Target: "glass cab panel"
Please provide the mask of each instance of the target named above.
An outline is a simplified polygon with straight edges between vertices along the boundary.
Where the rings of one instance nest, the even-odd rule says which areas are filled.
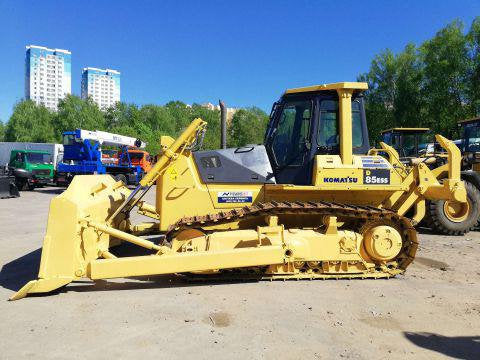
[[[273,134],[272,147],[272,151],[274,155],[277,167],[301,165],[302,164],[308,140],[310,121],[312,110],[312,101],[294,101],[285,103],[280,114],[275,133]]]

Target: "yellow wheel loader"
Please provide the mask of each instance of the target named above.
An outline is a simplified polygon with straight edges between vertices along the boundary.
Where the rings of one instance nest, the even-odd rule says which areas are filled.
[[[52,200],[42,254],[38,280],[29,282],[10,299],[20,299],[28,294],[49,292],[82,278],[103,279],[164,274],[180,274],[205,279],[293,279],[388,278],[403,273],[414,258],[418,244],[414,225],[424,217],[426,199],[445,199],[466,202],[466,191],[460,176],[460,152],[454,144],[441,136],[436,137],[448,154],[448,163],[432,170],[423,164],[408,168],[399,163],[397,151],[385,144],[381,150],[389,154],[389,159],[376,155],[366,155],[369,146],[362,93],[367,87],[366,83],[342,82],[287,90],[274,105],[263,145],[250,145],[242,148],[205,151],[197,151],[206,130],[206,122],[196,118],[175,141],[167,136],[161,139],[163,151],[157,163],[133,191],[108,176],[76,176],[66,191]],[[119,257],[114,245],[127,242],[146,249],[148,255]],[[156,183],[156,204],[147,204],[143,196]],[[134,223],[131,214],[136,211],[151,221]],[[151,240],[159,235],[163,235],[161,242]]]
[[[436,200],[428,200],[426,204],[427,211],[423,222],[426,226],[439,233],[451,235],[461,235],[473,229],[478,225],[480,214],[480,177],[476,171],[472,170],[471,160],[475,157],[469,156],[466,151],[462,157],[461,174],[461,178],[464,182],[467,194],[467,202],[458,202],[446,199]],[[447,154],[441,149],[437,149],[434,141],[432,131],[428,128],[392,128],[381,132],[382,140],[385,143],[392,146],[400,154],[400,161],[406,166],[422,162],[432,169],[444,164],[448,159]],[[459,141],[458,145],[463,148]]]

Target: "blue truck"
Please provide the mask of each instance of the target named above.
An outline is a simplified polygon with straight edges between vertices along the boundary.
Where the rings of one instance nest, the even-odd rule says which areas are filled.
[[[64,149],[63,160],[58,164],[57,169],[56,182],[60,185],[68,185],[75,175],[104,174],[109,174],[117,180],[123,181],[126,184],[137,184],[144,174],[142,167],[132,164],[128,150],[132,148],[144,148],[146,144],[140,140],[135,138],[99,131],[93,131],[78,129],[72,131],[67,131],[63,133],[63,143]],[[115,163],[102,161],[102,146],[113,146],[119,148],[119,154],[118,159]]]

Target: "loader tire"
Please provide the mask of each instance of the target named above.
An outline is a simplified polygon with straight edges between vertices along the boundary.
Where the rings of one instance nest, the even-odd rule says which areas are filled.
[[[480,193],[479,189],[469,182],[465,182],[465,186],[467,193],[467,205],[463,205],[458,203],[452,203],[444,200],[430,201],[427,204],[427,208],[426,225],[432,229],[435,232],[446,235],[462,235],[470,231],[478,225],[480,213]]]

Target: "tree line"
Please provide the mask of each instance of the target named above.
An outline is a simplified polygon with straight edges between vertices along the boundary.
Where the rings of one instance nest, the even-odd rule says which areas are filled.
[[[480,115],[480,17],[476,17],[467,32],[462,22],[457,20],[440,29],[433,37],[418,46],[410,42],[399,54],[387,49],[373,57],[369,71],[360,75],[357,80],[367,82],[370,88],[365,93],[366,112],[371,142],[378,140],[380,131],[392,127],[428,127],[450,138],[458,136],[456,121]],[[16,104],[12,115],[5,125],[0,122],[0,141],[45,142],[59,142],[63,131],[79,128],[90,130],[101,130],[139,138],[148,143],[147,150],[153,153],[158,153],[160,135],[169,135],[175,138],[194,118],[200,117],[209,123],[204,143],[204,149],[220,148],[220,115],[218,110],[212,110],[197,104],[189,106],[179,101],[173,101],[161,106],[152,104],[140,106],[120,102],[106,111],[101,111],[91,99],[85,100],[70,95],[60,101],[57,113],[26,99]],[[228,145],[233,147],[262,142],[268,118],[267,114],[258,107],[237,110],[228,126]]]
[[[220,148],[220,111],[210,109],[198,104],[189,106],[179,101],[172,101],[162,106],[152,104],[140,106],[120,102],[105,111],[100,110],[96,104],[90,99],[85,100],[73,95],[69,95],[60,101],[56,112],[51,111],[42,105],[38,105],[30,100],[23,100],[16,104],[9,120],[5,126],[0,127],[0,140],[3,132],[4,141],[33,142],[61,142],[61,134],[65,131],[77,129],[100,130],[138,138],[147,143],[147,151],[153,154],[157,154],[160,147],[159,140],[161,135],[168,135],[176,138],[188,125],[195,118],[199,117],[208,122],[208,130],[205,136],[203,145],[204,149]],[[267,114],[260,109],[253,107],[236,111],[228,125],[227,132],[228,145],[232,147],[242,146],[248,143],[262,143],[268,118]]]
[[[357,80],[369,82],[369,89],[365,94],[366,110],[371,140],[377,140],[381,130],[393,127],[429,127],[435,131],[451,138],[457,137],[457,121],[480,115],[480,17],[476,17],[466,33],[462,21],[454,21],[438,31],[434,37],[417,46],[411,43],[406,45],[402,52],[395,54],[389,49],[384,50],[373,58],[369,71],[359,76]]]

